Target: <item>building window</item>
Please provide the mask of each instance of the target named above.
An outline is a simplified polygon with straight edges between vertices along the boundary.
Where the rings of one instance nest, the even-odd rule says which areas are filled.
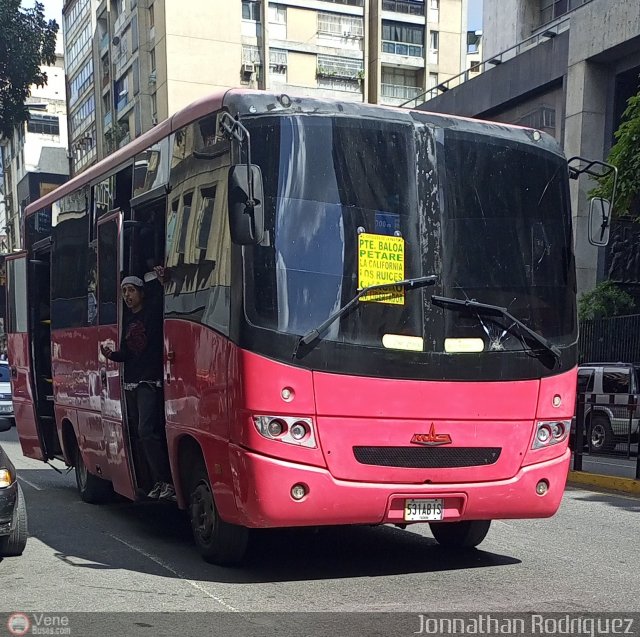
[[[65,32],[68,33],[72,30],[74,26],[89,4],[89,0],[78,0],[70,9],[64,17],[65,23]]]
[[[556,124],[556,118],[555,109],[550,106],[542,106],[525,115],[516,122],[519,125],[531,128],[543,130],[555,130]]]
[[[286,50],[269,48],[270,68],[270,73],[274,76],[274,79],[279,79],[282,81],[286,81],[286,77],[288,62],[288,51]]]
[[[438,74],[436,73],[429,73],[428,84],[428,88],[430,89],[435,88],[438,84]]]
[[[382,69],[382,76],[381,93],[383,97],[407,100],[415,97],[423,91],[418,86],[418,76],[415,71],[387,67]]]
[[[540,0],[540,24],[542,25],[547,23],[591,1],[592,0]]]
[[[364,6],[364,0],[326,0],[324,1],[331,2],[337,4],[362,7]]]
[[[480,62],[478,61],[472,61],[470,64],[469,69],[470,73],[478,73],[480,70]]]
[[[89,59],[81,69],[69,83],[69,90],[70,94],[69,101],[70,106],[74,104],[78,100],[80,96],[93,82],[93,59]]]
[[[259,2],[243,0],[242,5],[242,19],[247,20],[259,22],[260,20],[260,6]]]
[[[430,50],[433,51],[438,51],[439,47],[439,31],[430,30]]]
[[[349,16],[337,14],[318,12],[318,33],[331,35],[341,37],[364,37],[364,32],[363,19],[359,17]]]
[[[30,113],[27,128],[28,132],[49,135],[59,136],[60,132],[59,120],[59,116],[37,114],[35,113]]]
[[[467,54],[474,54],[479,52],[480,46],[481,36],[481,32],[471,31],[467,31]]]
[[[433,10],[439,10],[439,0],[430,0],[430,8]]]
[[[423,26],[383,20],[382,27],[382,52],[408,56],[423,57],[424,30]]]
[[[149,24],[150,28],[154,27],[155,25],[155,14],[154,3],[151,3],[148,8]]]
[[[317,66],[317,76],[337,77],[357,80],[362,75],[364,68],[362,59],[347,58],[323,55],[318,55]]]
[[[268,11],[269,9],[269,22],[273,24],[279,24],[286,25],[286,7],[281,5],[275,4],[269,4]]]
[[[93,94],[90,94],[70,117],[71,125],[71,131],[73,132],[77,131],[85,120],[94,114],[95,110],[95,98]]]

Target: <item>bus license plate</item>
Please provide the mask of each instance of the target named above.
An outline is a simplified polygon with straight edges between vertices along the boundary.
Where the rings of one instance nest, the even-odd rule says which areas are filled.
[[[406,499],[404,510],[404,521],[434,521],[443,519],[444,504],[442,499]]]

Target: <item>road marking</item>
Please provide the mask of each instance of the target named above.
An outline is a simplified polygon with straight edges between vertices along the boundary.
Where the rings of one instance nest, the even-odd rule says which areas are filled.
[[[203,587],[197,583],[189,579],[184,575],[167,564],[163,560],[132,544],[112,534],[107,533],[108,536],[123,544],[129,548],[139,553],[179,578],[185,581],[192,586],[212,599],[217,602],[227,610],[233,612],[239,612],[238,610],[221,599],[208,591]]]
[[[39,491],[45,490],[43,489],[45,488],[39,486],[19,475],[18,476],[18,480],[27,484],[33,488]]]

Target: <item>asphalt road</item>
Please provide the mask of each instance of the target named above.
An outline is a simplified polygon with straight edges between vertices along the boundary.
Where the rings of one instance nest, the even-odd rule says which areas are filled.
[[[392,527],[360,527],[259,531],[252,538],[248,564],[241,568],[222,568],[203,563],[195,550],[185,515],[169,503],[134,504],[122,501],[100,507],[83,503],[76,495],[74,474],[60,475],[46,465],[22,457],[15,430],[0,435],[0,442],[16,465],[27,501],[30,537],[24,556],[1,561],[2,588],[0,612],[29,611],[63,612],[84,611],[124,611],[152,613],[182,611],[270,612],[274,611],[461,612],[640,611],[640,555],[638,535],[639,498],[569,489],[557,516],[544,520],[495,521],[481,548],[463,554],[447,553],[435,543],[426,524],[403,530]]]

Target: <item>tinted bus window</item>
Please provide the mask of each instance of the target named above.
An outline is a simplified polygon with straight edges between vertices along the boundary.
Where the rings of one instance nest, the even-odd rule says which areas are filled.
[[[26,263],[24,257],[16,260],[7,260],[7,266],[8,294],[8,321],[7,332],[12,333],[22,333],[27,332],[27,305],[26,282]]]
[[[51,260],[51,325],[53,329],[85,326],[87,319],[87,267],[89,223],[87,190],[73,193],[53,204],[53,242]]]
[[[99,226],[98,236],[98,320],[100,325],[111,325],[117,323],[117,306],[119,287],[119,267],[117,255],[117,246],[118,236],[116,220],[112,220]]]

